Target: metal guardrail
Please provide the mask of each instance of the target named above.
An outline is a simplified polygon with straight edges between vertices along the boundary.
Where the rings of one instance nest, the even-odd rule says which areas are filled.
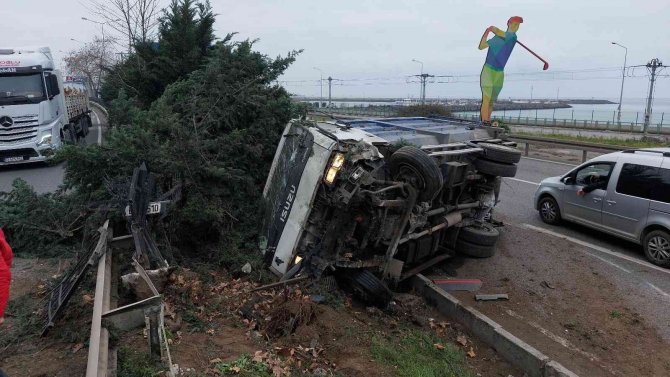
[[[631,149],[630,147],[611,145],[593,143],[574,141],[556,139],[539,137],[531,137],[513,134],[506,137],[509,140],[525,144],[524,151],[525,156],[529,156],[530,145],[538,145],[554,147],[559,146],[564,147],[567,149],[574,149],[582,151],[582,162],[587,161],[587,152],[613,152]]]

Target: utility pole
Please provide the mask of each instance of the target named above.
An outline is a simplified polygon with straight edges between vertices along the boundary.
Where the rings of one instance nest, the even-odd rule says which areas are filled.
[[[655,84],[657,70],[661,70],[664,66],[658,58],[655,58],[645,65],[650,73],[650,78],[649,93],[646,106],[645,113],[643,129],[643,134],[645,138],[647,135],[648,126],[651,120],[652,110],[652,106],[654,90],[654,82]]]
[[[616,45],[625,49],[624,63],[622,71],[622,78],[620,96],[618,107],[617,123],[620,124],[621,114],[621,110],[622,98],[624,86],[626,68],[627,56],[627,47],[615,42],[611,42],[611,44]]]
[[[422,105],[425,101],[425,81],[423,77],[424,75],[423,68],[424,70],[424,64],[423,62],[416,59],[412,59],[412,63],[413,62],[421,64],[421,68],[420,75],[416,76],[421,78],[420,95]]]
[[[313,69],[318,70],[320,73],[320,96],[319,109],[322,105],[323,101],[323,72],[320,68],[316,67],[313,67]]]
[[[332,81],[333,80],[331,76],[329,76],[328,79],[328,108],[330,108],[332,103],[331,91]]]
[[[421,78],[421,104],[423,105],[425,104],[426,94],[426,89],[427,79],[431,77],[434,77],[434,75],[423,73],[422,74],[418,76]]]

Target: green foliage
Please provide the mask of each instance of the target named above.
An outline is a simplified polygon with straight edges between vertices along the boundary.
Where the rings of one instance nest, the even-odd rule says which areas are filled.
[[[85,206],[79,198],[61,191],[53,193],[39,195],[23,179],[17,179],[13,182],[12,191],[5,193],[0,192],[0,227],[4,228],[15,253],[21,255],[55,256],[72,250],[76,239],[75,235],[80,235],[83,227],[85,216]]]
[[[39,316],[35,315],[35,311],[38,310],[39,303],[28,295],[24,295],[9,301],[5,312],[13,317],[12,327],[8,327],[6,322],[0,333],[0,360],[5,356],[4,352],[13,350],[15,345],[24,341],[29,337],[35,337],[39,329],[43,324],[42,320]]]
[[[151,361],[147,349],[132,349],[129,347],[121,347],[118,352],[117,377],[152,377],[160,375],[163,370]]]
[[[159,22],[158,41],[135,44],[135,51],[122,63],[111,69],[102,88],[103,98],[110,101],[126,95],[142,107],[147,108],[161,95],[168,85],[186,77],[193,71],[202,67],[209,55],[214,40],[213,27],[215,17],[207,0],[203,3],[192,0],[172,0],[171,4],[164,10]],[[118,119],[112,115],[111,124],[116,125],[129,123],[116,123]],[[227,35],[223,41],[228,42],[233,35]]]
[[[375,360],[386,365],[395,366],[399,376],[406,377],[466,377],[475,375],[465,366],[463,353],[453,345],[444,343],[444,349],[438,349],[434,344],[441,343],[442,339],[414,330],[408,330],[402,337],[384,338],[374,337],[371,351]]]
[[[263,363],[255,361],[248,355],[242,355],[237,359],[229,363],[218,363],[213,367],[224,376],[256,377],[272,377],[273,375],[267,365]]]
[[[450,116],[451,112],[448,108],[442,105],[430,104],[424,105],[416,105],[403,107],[399,108],[397,116],[403,117],[416,116]]]
[[[595,136],[585,136],[569,134],[562,134],[557,132],[551,133],[525,132],[513,131],[513,135],[536,137],[569,141],[584,142],[598,144],[602,144],[625,147],[642,148],[667,147],[669,141],[663,140],[649,139],[645,140],[639,139],[623,139],[611,137]]]

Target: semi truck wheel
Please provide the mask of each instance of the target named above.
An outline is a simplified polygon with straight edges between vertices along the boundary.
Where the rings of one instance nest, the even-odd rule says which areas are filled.
[[[340,270],[337,276],[339,285],[345,290],[351,291],[354,295],[366,303],[383,309],[387,307],[392,298],[392,293],[385,284],[367,269],[355,269],[351,270]]]
[[[487,143],[480,143],[476,145],[483,149],[484,149],[484,155],[487,160],[510,164],[518,163],[521,158],[521,153],[518,149],[503,145]]]
[[[462,239],[458,239],[456,243],[456,251],[461,254],[477,258],[485,258],[492,257],[495,253],[496,249],[495,245],[481,245],[469,242]]]
[[[458,239],[471,243],[486,246],[490,246],[495,245],[500,235],[499,230],[490,225],[485,223],[480,224],[476,224],[460,228]]]
[[[435,160],[422,150],[416,147],[410,146],[406,146],[399,149],[391,155],[388,161],[390,171],[394,180],[406,182],[417,188],[419,201],[428,202],[433,200],[442,187],[443,179],[441,172]]]
[[[475,166],[479,172],[495,176],[506,177],[515,177],[517,170],[517,166],[513,164],[490,161],[485,159],[479,158],[474,161]]]

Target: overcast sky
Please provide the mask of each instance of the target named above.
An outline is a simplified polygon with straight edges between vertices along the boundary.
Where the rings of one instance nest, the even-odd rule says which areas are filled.
[[[428,86],[427,97],[479,97],[478,77],[486,52],[476,49],[482,33],[490,24],[505,29],[508,17],[516,15],[525,18],[517,37],[551,63],[549,70],[542,76],[542,63],[517,45],[506,67],[506,81],[501,97],[529,97],[532,85],[533,97],[590,98],[618,98],[624,50],[609,43],[615,41],[628,47],[628,65],[644,64],[656,56],[670,64],[670,0],[570,0],[552,1],[526,0],[491,1],[469,0],[460,1],[342,0],[332,1],[304,0],[211,0],[214,11],[218,14],[215,26],[217,35],[222,36],[229,32],[238,32],[236,39],[259,39],[256,48],[272,57],[296,49],[305,50],[282,79],[291,93],[319,96],[319,67],[323,74],[344,81],[333,81],[333,96],[386,97],[418,97],[419,84],[409,82],[407,76],[420,73],[421,66],[411,59],[423,61],[425,73],[455,77],[436,78]],[[82,15],[91,17],[81,5],[87,0],[5,0],[0,8],[0,17],[5,20],[0,38],[0,47],[49,45],[59,59],[64,51],[79,47],[79,43],[69,40],[89,41],[100,30],[98,26],[81,20]],[[624,98],[644,98],[648,89],[648,80],[642,68],[630,72],[634,77],[627,77]],[[656,98],[670,98],[670,78],[660,78],[657,83]]]

